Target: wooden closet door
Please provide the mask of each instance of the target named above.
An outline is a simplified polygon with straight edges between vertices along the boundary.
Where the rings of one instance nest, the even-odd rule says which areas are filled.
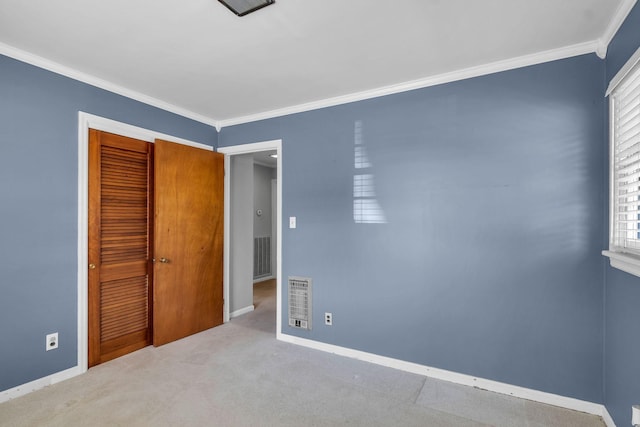
[[[151,344],[152,332],[152,264],[151,260],[152,224],[153,145],[147,142],[90,129],[89,141],[89,293],[89,367],[107,361]]]
[[[154,149],[155,163],[155,230],[154,251],[156,258],[154,269],[154,311],[153,344],[158,346],[216,326],[223,322],[223,231],[224,155],[215,152],[160,140],[156,140]]]

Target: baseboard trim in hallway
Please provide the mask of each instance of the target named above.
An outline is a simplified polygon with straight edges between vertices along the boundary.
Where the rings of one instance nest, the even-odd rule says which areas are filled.
[[[280,333],[276,336],[281,341],[351,358],[435,379],[446,381],[457,384],[474,387],[493,392],[564,408],[599,416],[603,419],[608,427],[616,427],[614,422],[604,405],[513,385],[485,379],[410,362],[316,341]]]
[[[248,313],[254,311],[255,307],[253,304],[248,306],[234,311],[230,313],[230,318],[234,318]]]

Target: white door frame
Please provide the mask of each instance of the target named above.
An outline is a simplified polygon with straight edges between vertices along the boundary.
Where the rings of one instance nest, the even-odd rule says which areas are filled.
[[[276,337],[280,340],[281,332],[281,298],[282,294],[281,279],[281,274],[282,230],[281,231],[282,222],[282,139],[254,143],[223,147],[219,147],[216,151],[225,154],[224,202],[224,282],[224,323],[228,322],[230,318],[230,306],[229,302],[230,286],[230,199],[231,177],[230,169],[231,157],[233,155],[245,154],[275,150],[277,154],[277,203],[276,226],[277,241],[276,246],[276,284],[277,289],[276,294]]]
[[[78,115],[78,244],[77,299],[78,313],[77,346],[78,352],[77,359],[79,374],[88,371],[88,162],[89,128],[108,132],[153,143],[157,139],[162,139],[207,150],[213,151],[213,147],[173,136],[104,118],[80,111]]]

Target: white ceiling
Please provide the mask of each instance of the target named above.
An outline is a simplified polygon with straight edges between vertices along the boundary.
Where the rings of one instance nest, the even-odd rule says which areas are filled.
[[[277,158],[270,157],[277,154],[276,150],[269,150],[271,151],[255,152],[249,155],[253,156],[254,163],[264,166],[272,168],[277,168]]]
[[[272,5],[244,17],[237,17],[215,0],[0,0],[0,52],[219,126],[411,88],[500,69],[596,51],[601,54],[636,0],[397,0],[391,1],[351,0],[278,0]]]

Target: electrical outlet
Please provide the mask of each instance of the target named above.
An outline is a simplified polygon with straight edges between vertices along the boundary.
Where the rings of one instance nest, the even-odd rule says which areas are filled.
[[[46,351],[52,350],[58,348],[58,332],[46,335]]]
[[[331,326],[332,324],[332,313],[325,313],[325,325],[327,325]]]

